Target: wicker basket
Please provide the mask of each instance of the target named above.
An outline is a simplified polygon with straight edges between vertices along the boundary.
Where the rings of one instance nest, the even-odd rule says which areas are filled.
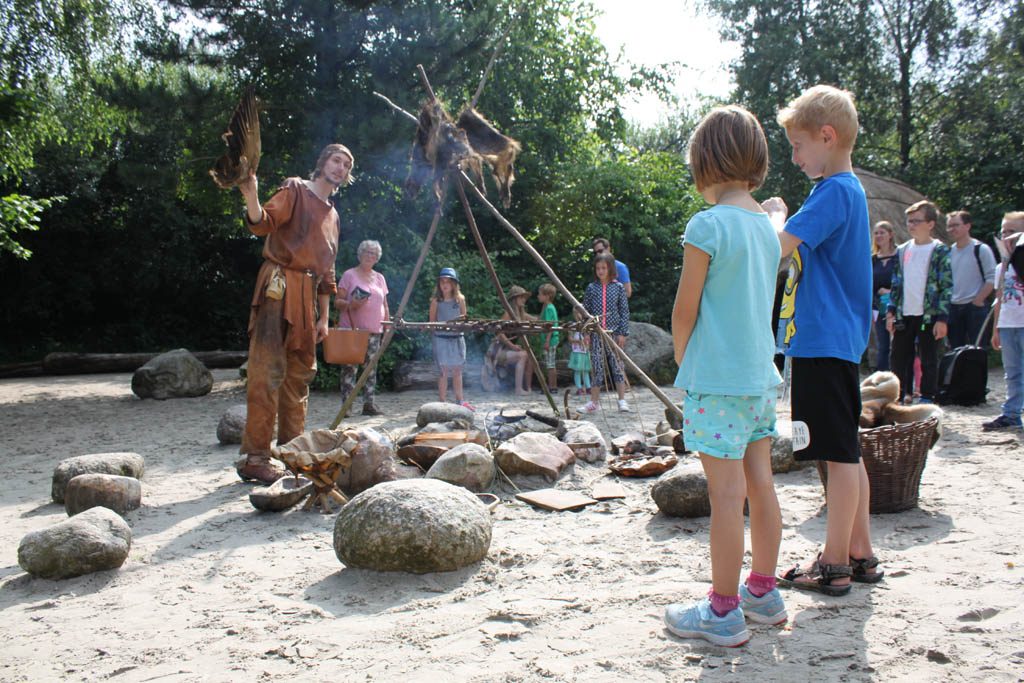
[[[919,486],[929,450],[934,440],[938,419],[934,417],[923,421],[886,426],[861,431],[859,436],[861,452],[870,483],[870,510],[872,514],[897,512],[916,507],[918,500]],[[823,484],[827,489],[827,475],[824,461],[818,461],[818,472]]]

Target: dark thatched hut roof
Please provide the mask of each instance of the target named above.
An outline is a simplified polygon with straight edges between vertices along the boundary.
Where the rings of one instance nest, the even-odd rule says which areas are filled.
[[[896,179],[883,176],[859,168],[853,170],[864,188],[867,198],[869,210],[869,216],[872,227],[879,221],[885,220],[893,224],[897,244],[909,240],[910,236],[905,224],[905,209],[916,202],[925,199],[924,195],[905,183]],[[948,244],[951,242],[946,227],[945,216],[942,214],[934,230],[935,237]]]

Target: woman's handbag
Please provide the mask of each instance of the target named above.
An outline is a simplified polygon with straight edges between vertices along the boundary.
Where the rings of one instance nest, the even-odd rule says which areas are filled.
[[[323,342],[323,354],[325,362],[340,365],[358,365],[364,362],[368,346],[370,332],[366,330],[347,329],[339,327],[328,329],[328,333]],[[351,315],[349,311],[350,327],[354,327],[352,323]]]

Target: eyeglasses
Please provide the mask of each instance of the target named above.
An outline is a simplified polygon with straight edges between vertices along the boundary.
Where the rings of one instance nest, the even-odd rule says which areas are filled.
[[[907,225],[916,225],[922,223],[931,222],[925,219],[907,219],[906,222]]]

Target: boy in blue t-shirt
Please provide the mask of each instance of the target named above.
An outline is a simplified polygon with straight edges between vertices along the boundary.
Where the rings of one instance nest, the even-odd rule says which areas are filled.
[[[859,125],[852,95],[835,87],[818,85],[804,92],[777,115],[793,150],[792,159],[810,179],[823,178],[779,234],[783,256],[793,254],[780,316],[781,335],[791,364],[792,421],[806,425],[810,443],[794,453],[797,460],[825,460],[828,474],[826,540],[821,554],[810,564],[794,567],[779,577],[782,585],[836,595],[849,593],[851,580],[873,584],[883,577],[872,551],[869,521],[869,480],[860,456],[858,422],[860,413],[859,362],[867,344],[871,319],[872,277],[870,228],[865,192],[852,170],[851,156]],[[788,213],[781,198],[771,198],[763,204],[779,228]]]

